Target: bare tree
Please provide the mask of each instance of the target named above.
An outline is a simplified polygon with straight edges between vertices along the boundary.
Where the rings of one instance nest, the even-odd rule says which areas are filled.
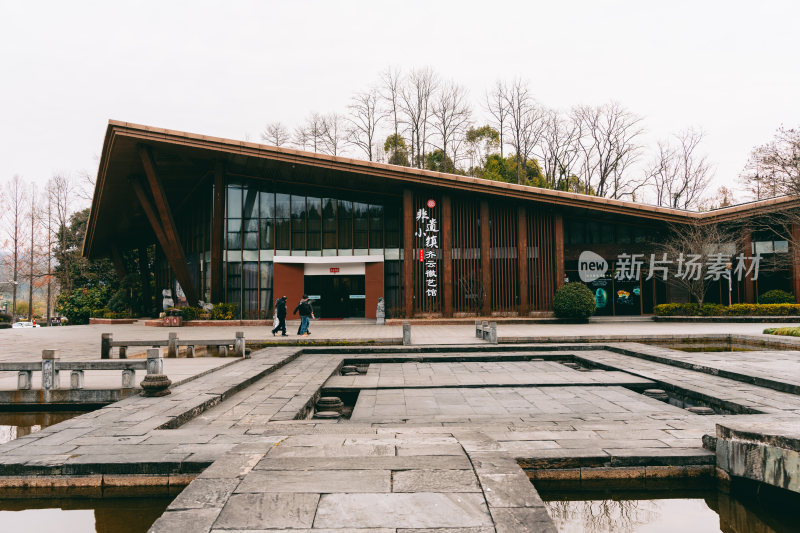
[[[666,257],[669,262],[663,265],[666,269],[662,274],[666,278],[669,272],[669,282],[685,289],[695,302],[702,306],[707,292],[712,283],[729,275],[730,271],[716,275],[711,270],[715,264],[725,270],[726,263],[730,263],[736,252],[736,243],[740,234],[735,228],[716,223],[695,223],[677,224],[671,226],[668,239],[658,246],[661,261]]]
[[[77,172],[76,186],[74,187],[73,194],[87,204],[91,204],[94,194],[96,180],[94,175],[85,169]],[[94,159],[99,162],[99,157],[95,155]]]
[[[580,153],[578,143],[580,136],[580,126],[554,109],[544,111],[542,134],[537,149],[536,155],[541,165],[548,185],[552,188],[560,190],[567,190],[567,185],[571,176],[575,175],[577,171],[574,167],[578,162]]]
[[[467,100],[467,94],[464,88],[452,82],[442,88],[436,95],[432,104],[432,127],[438,136],[440,143],[439,147],[445,156],[450,156],[455,166],[457,159],[457,149],[463,141],[471,116],[472,112]]]
[[[701,200],[698,204],[698,211],[709,211],[731,206],[736,202],[733,191],[725,186],[719,186],[715,192]]]
[[[527,82],[517,79],[507,86],[503,91],[508,111],[509,135],[509,143],[515,151],[517,174],[517,184],[523,184],[522,173],[535,147],[538,143],[542,133],[544,124],[543,111],[535,102],[531,95]]]
[[[400,138],[401,111],[401,95],[402,75],[400,71],[389,68],[381,75],[382,83],[382,90],[381,95],[384,102],[384,113],[391,119],[393,128],[393,136],[388,137],[392,140],[391,153],[397,153],[398,149],[398,142]]]
[[[261,135],[261,139],[267,143],[273,146],[279,147],[287,144],[292,140],[288,129],[280,121],[268,123]]]
[[[491,117],[491,124],[499,135],[500,158],[504,158],[504,135],[506,130],[509,111],[505,91],[505,86],[501,81],[497,81],[493,89],[486,94],[486,108]]]
[[[292,138],[292,144],[296,147],[302,150],[306,150],[311,143],[311,137],[305,125],[302,125],[295,128]]]
[[[23,183],[19,175],[15,175],[5,187],[3,198],[5,206],[3,214],[5,232],[7,238],[4,247],[11,249],[11,264],[12,278],[8,280],[0,280],[11,285],[12,299],[12,317],[16,320],[17,294],[19,279],[19,273],[25,235],[25,215],[24,210],[27,199]]]
[[[72,205],[73,186],[70,180],[65,176],[61,174],[56,174],[49,179],[48,186],[48,194],[55,219],[55,223],[58,239],[61,259],[65,264],[60,265],[64,272],[70,272],[73,266],[70,262],[73,260],[73,254],[68,254],[68,230],[70,223],[70,217]],[[72,281],[70,276],[65,276],[65,286],[59,287],[63,290],[70,291],[73,289]]]
[[[761,199],[781,195],[800,196],[800,129],[788,129],[781,126],[776,132],[772,141],[766,144],[756,147],[752,152],[746,167],[740,177],[745,186],[757,199]]]
[[[431,99],[438,86],[438,78],[430,68],[411,70],[400,87],[400,107],[409,126],[411,135],[411,151],[412,165],[423,169],[425,165],[425,156],[428,139],[427,128],[430,120],[431,110]]]
[[[347,135],[346,122],[343,116],[337,113],[329,113],[322,118],[321,127],[321,139],[322,147],[324,152],[334,156],[339,155],[345,144]]]
[[[580,170],[585,190],[590,193],[613,198],[619,198],[632,194],[625,180],[625,171],[636,159],[641,148],[636,143],[642,133],[641,118],[626,110],[619,103],[612,102],[601,106],[580,106],[573,108],[572,118],[579,125],[581,135],[579,143],[581,154]]]
[[[325,123],[325,117],[314,111],[306,120],[304,124],[295,130],[294,144],[304,150],[309,146],[316,153],[324,149]]]
[[[29,285],[28,312],[28,317],[29,321],[33,321],[33,314],[34,306],[33,297],[35,270],[34,263],[35,265],[36,248],[35,244],[36,228],[36,191],[35,184],[31,182],[30,205],[29,215],[30,225],[30,246],[28,251],[29,259],[28,265],[29,269],[28,276]]]
[[[703,137],[701,130],[689,129],[674,135],[674,142],[661,141],[657,144],[656,153],[647,171],[647,178],[655,191],[657,205],[667,207],[686,209],[693,208],[698,206],[712,177],[712,169],[705,155],[697,153]]]
[[[377,88],[373,88],[357,93],[351,98],[351,102],[348,108],[349,112],[347,130],[347,138],[350,143],[362,150],[370,161],[374,161],[376,154],[376,134],[378,125],[385,116],[384,112],[379,105],[380,95]]]

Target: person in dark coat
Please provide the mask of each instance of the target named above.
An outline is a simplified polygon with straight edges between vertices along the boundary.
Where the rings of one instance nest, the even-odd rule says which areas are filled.
[[[271,331],[274,337],[278,331],[282,331],[282,336],[287,336],[286,327],[286,323],[285,323],[287,311],[286,305],[287,297],[283,296],[277,300],[275,306],[275,315],[278,320],[278,325]]]
[[[301,319],[301,323],[298,331],[298,335],[305,336],[311,335],[308,329],[310,319],[314,317],[312,306],[308,296],[304,294],[301,300],[294,309],[293,314],[299,314]]]

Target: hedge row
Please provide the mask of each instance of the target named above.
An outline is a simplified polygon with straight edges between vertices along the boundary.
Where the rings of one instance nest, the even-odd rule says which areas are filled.
[[[673,303],[669,304],[661,304],[654,307],[655,316],[793,316],[800,315],[800,304],[735,304],[728,306],[717,304],[704,304],[702,307],[695,303]]]
[[[234,304],[220,303],[214,305],[212,309],[208,311],[198,307],[173,307],[166,310],[167,314],[173,316],[182,316],[186,321],[197,320],[233,320],[238,318],[238,306]]]

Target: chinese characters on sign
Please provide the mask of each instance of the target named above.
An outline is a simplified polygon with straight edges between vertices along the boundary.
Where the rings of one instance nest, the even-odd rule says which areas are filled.
[[[425,295],[429,297],[436,297],[438,293],[438,265],[437,261],[439,244],[439,229],[437,223],[437,219],[429,215],[427,208],[422,208],[417,211],[416,215],[417,229],[414,235],[420,240],[419,261],[425,264],[423,271],[425,290]],[[434,200],[430,199],[426,204],[429,209],[435,208],[436,204]]]
[[[619,281],[640,280],[643,268],[647,268],[646,280],[657,278],[667,281],[668,277],[686,281],[733,279],[740,281],[748,277],[754,281],[758,279],[761,256],[748,257],[741,253],[733,257],[720,253],[704,256],[700,254],[679,254],[677,258],[669,258],[667,253],[649,254],[649,258],[644,254],[634,254],[622,253],[617,256],[615,264],[616,268],[614,278]],[[584,251],[579,258],[579,275],[582,281],[589,282],[602,277],[607,270],[608,264],[603,258],[593,252]]]

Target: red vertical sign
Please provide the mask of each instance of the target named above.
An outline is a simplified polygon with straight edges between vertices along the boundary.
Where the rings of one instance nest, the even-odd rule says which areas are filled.
[[[420,249],[419,252],[419,260],[420,262],[424,262],[424,249]]]

